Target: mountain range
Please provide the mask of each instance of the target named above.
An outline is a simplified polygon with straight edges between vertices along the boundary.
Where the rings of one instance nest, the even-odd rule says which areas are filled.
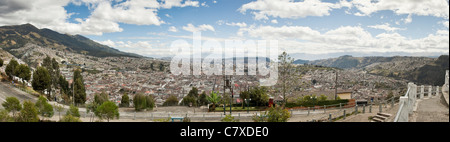
[[[98,43],[83,36],[79,35],[74,35],[62,34],[49,29],[39,29],[34,26],[30,24],[25,24],[21,25],[9,26],[4,26],[0,27],[0,48],[1,48],[9,52],[15,56],[19,58],[22,54],[11,50],[22,47],[29,43],[44,47],[48,47],[53,49],[62,50],[88,55],[96,57],[143,57],[143,56],[131,53],[126,53],[110,47]]]

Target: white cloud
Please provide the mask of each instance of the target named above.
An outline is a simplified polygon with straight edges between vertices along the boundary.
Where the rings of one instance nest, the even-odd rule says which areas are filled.
[[[226,23],[226,25],[231,26],[237,26],[242,28],[243,27],[247,27],[247,24],[244,22],[240,23],[236,23],[232,22],[233,23]]]
[[[447,28],[449,28],[449,21],[443,21],[442,24]]]
[[[408,14],[413,14],[421,16],[431,16],[440,17],[448,19],[449,15],[448,11],[449,7],[448,0],[413,0],[415,1],[407,0],[379,0],[375,1],[369,0],[353,0],[352,2],[353,6],[357,8],[361,12],[360,15],[370,15],[375,12],[385,10],[389,10],[394,11],[397,15]]]
[[[174,32],[178,32],[178,29],[176,27],[172,26],[168,28],[170,29],[167,31]]]
[[[412,22],[412,14],[409,14],[407,18],[406,19],[402,19],[405,24],[408,24]]]
[[[189,6],[198,7],[198,1],[186,0],[163,0],[159,2],[156,0],[129,0],[118,4],[112,5],[110,0],[60,0],[56,1],[52,0],[39,0],[35,1],[23,0],[2,0],[0,3],[0,25],[13,25],[30,23],[39,28],[47,28],[55,30],[62,33],[92,35],[102,35],[103,33],[116,32],[120,32],[124,30],[118,25],[121,23],[140,25],[160,25],[166,23],[157,15],[158,9],[168,9],[174,7],[185,7]],[[68,20],[73,13],[69,13],[63,8],[70,3],[77,5],[87,4],[91,12],[91,13],[88,17],[83,19],[77,18],[75,23],[71,22]]]
[[[388,32],[394,32],[398,30],[403,30],[405,29],[401,29],[396,27],[390,27],[390,24],[388,23],[384,23],[386,24],[377,25],[367,26],[370,28],[379,29],[384,30]]]
[[[190,23],[186,26],[183,26],[183,29],[190,32],[206,31],[209,31],[207,30],[215,32],[215,30],[213,26],[205,24],[197,26],[197,27]]]
[[[276,24],[278,24],[278,21],[274,19],[275,20],[271,20],[271,23]]]
[[[291,53],[322,54],[347,52],[370,53],[390,53],[400,52],[411,53],[436,53],[440,52],[444,53],[448,53],[449,44],[448,31],[446,30],[438,30],[435,34],[431,34],[424,38],[414,39],[407,38],[395,32],[383,33],[374,36],[370,33],[359,26],[354,27],[350,26],[345,26],[330,30],[324,33],[321,33],[308,27],[296,26],[284,26],[280,27],[264,26],[255,27],[251,26],[248,28],[240,28],[243,33],[247,33],[249,37],[258,38],[266,40],[279,40],[279,47]]]
[[[333,9],[338,9],[343,7],[347,7],[352,6],[347,1],[343,0],[337,3],[322,2],[319,0],[305,0],[302,2],[296,2],[292,0],[258,0],[243,5],[239,9],[240,13],[244,13],[248,11],[252,11],[251,13],[255,16],[254,18],[258,20],[268,20],[268,16],[283,18],[289,18],[293,19],[302,18],[309,16],[326,16],[330,15],[330,11]]]

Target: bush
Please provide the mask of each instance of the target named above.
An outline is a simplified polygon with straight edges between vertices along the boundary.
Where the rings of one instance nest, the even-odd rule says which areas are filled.
[[[149,110],[153,109],[153,108],[155,104],[152,96],[145,96],[141,94],[137,94],[137,96],[136,94],[133,100],[134,106],[136,111],[140,111],[142,110],[149,109]]]
[[[66,115],[71,115],[75,117],[80,117],[80,116],[78,108],[72,105],[71,105],[69,109],[66,113]]]
[[[13,116],[15,116],[15,112],[18,111],[19,111],[23,108],[22,107],[19,100],[17,98],[13,97],[7,97],[5,102],[2,103],[2,105],[8,112],[12,112],[13,114]]]
[[[6,110],[0,110],[0,122],[14,122],[14,121],[13,117],[10,117],[8,111]]]
[[[58,122],[82,122],[79,117],[76,117],[69,114],[70,115],[66,115]]]
[[[287,121],[291,116],[290,112],[286,109],[282,109],[281,107],[275,107],[277,108],[271,107],[267,115],[268,116],[267,121],[270,122],[287,122]]]
[[[191,122],[191,119],[188,117],[184,117],[183,122]]]
[[[226,115],[225,117],[221,119],[221,122],[239,122],[239,120],[234,118],[234,117],[230,115]]]
[[[309,101],[298,101],[295,103],[286,103],[285,107],[289,108],[296,107],[312,107],[316,106],[333,105],[337,105],[341,103],[342,105],[346,105],[347,104],[349,100],[332,100],[316,101],[311,100]]]
[[[163,106],[177,106],[178,104],[178,100],[176,96],[171,95],[171,96],[168,97],[164,103]]]
[[[30,101],[24,101],[23,104],[23,108],[20,112],[18,119],[19,122],[38,122],[39,120],[38,114],[38,110],[35,106],[35,104]]]
[[[129,107],[130,103],[129,105],[130,102],[129,97],[127,93],[125,93],[122,97],[120,107]]]

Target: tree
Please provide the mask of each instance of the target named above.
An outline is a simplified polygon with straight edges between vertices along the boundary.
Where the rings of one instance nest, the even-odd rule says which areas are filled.
[[[53,106],[49,104],[46,98],[42,96],[41,95],[35,105],[37,108],[40,115],[44,117],[48,117],[48,118],[53,116],[54,114]]]
[[[178,98],[176,96],[172,95],[170,96],[169,96],[163,104],[163,106],[174,106],[178,105]]]
[[[141,94],[137,94],[137,96],[136,94],[133,100],[134,106],[136,111],[140,111],[145,109],[149,109],[149,110],[153,109],[154,105],[155,104],[152,96],[145,96]]]
[[[127,93],[125,93],[122,97],[120,107],[129,107],[130,103],[130,101],[129,97]]]
[[[210,107],[210,111],[213,110],[215,110],[216,106],[216,104],[218,104],[221,98],[220,97],[219,95],[218,97],[218,91],[217,93],[213,92],[211,92],[211,93],[207,98],[207,99],[211,104],[212,102],[212,106]]]
[[[77,107],[73,105],[71,105],[69,109],[66,113],[66,115],[71,115],[75,117],[80,117],[79,111]]]
[[[51,85],[51,78],[47,70],[48,69],[46,69],[42,67],[36,67],[38,68],[34,71],[33,76],[32,85],[33,89],[42,93],[43,93],[45,89],[48,89]]]
[[[185,96],[182,101],[181,104],[185,106],[197,106],[197,101],[195,97],[189,96]]]
[[[97,108],[96,113],[95,113],[97,117],[99,117],[101,119],[107,119],[108,123],[109,122],[111,118],[112,119],[116,118],[119,119],[119,112],[118,107],[115,103],[110,101],[107,101],[105,102]]]
[[[59,80],[58,82],[60,87],[60,91],[61,93],[64,97],[63,98],[69,98],[69,94],[70,90],[69,88],[69,84],[65,77],[62,75],[59,76]],[[67,103],[71,101],[67,99],[66,101],[66,99],[64,101]]]
[[[23,108],[22,107],[19,100],[17,98],[13,97],[7,97],[5,102],[2,103],[2,105],[8,112],[12,112],[13,114],[13,116],[15,116],[15,112],[18,111],[19,111]]]
[[[263,106],[267,104],[269,100],[269,96],[267,95],[267,91],[268,92],[266,87],[256,87],[252,89],[250,89],[249,96],[251,100],[251,102],[255,103],[257,107],[258,106]]]
[[[290,112],[286,109],[282,109],[281,107],[275,107],[277,108],[271,107],[269,110],[268,114],[266,115],[268,116],[267,121],[270,122],[287,122],[287,121],[291,116]]]
[[[14,122],[14,118],[9,116],[9,112],[6,110],[0,110],[0,122]]]
[[[84,104],[86,101],[86,91],[82,75],[81,76],[81,71],[78,69],[77,68],[74,72],[74,82],[72,86],[75,94],[75,104]]]
[[[7,66],[6,65],[5,72],[7,75],[8,76],[12,79],[13,76],[15,76],[14,72],[16,67],[20,64],[14,59],[11,59]]]
[[[30,101],[24,101],[23,104],[23,108],[20,112],[18,120],[20,122],[38,122],[39,120],[38,114],[38,110],[35,106],[35,104]]]
[[[279,63],[279,72],[278,85],[283,96],[283,104],[287,103],[287,99],[286,95],[292,91],[293,91],[294,87],[294,85],[298,84],[297,82],[299,81],[301,77],[299,76],[298,75],[298,70],[293,65],[294,59],[289,56],[286,52],[284,52],[278,57]]]
[[[244,104],[248,103],[244,100],[249,99],[250,99],[250,93],[248,91],[244,91],[242,92],[241,92],[239,97],[241,97],[239,98],[243,101],[242,104],[242,108],[245,108],[245,105]]]
[[[25,82],[23,81],[29,81],[31,77],[31,73],[30,69],[27,65],[23,64],[18,65],[15,69],[14,72],[14,73],[17,77],[21,78],[22,81],[25,86]]]
[[[61,105],[55,104],[57,105],[54,105],[55,110],[58,112],[59,118],[61,121],[61,113],[64,109],[65,108]]]
[[[208,103],[207,96],[205,91],[203,91],[201,95],[200,93],[200,96],[198,98],[198,103],[200,106],[205,105],[209,104]]]
[[[105,102],[109,101],[109,95],[104,92],[103,92],[99,94],[95,94],[94,98],[94,102],[99,105],[103,104]]]

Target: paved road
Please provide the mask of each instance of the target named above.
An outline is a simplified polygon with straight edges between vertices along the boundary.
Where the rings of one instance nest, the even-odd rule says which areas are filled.
[[[1,104],[4,102],[7,97],[15,97],[19,99],[19,101],[24,102],[22,101],[29,100],[33,101],[33,102],[37,100],[37,98],[27,93],[20,90],[5,82],[0,82],[0,104]],[[4,108],[0,105],[0,109],[2,109]]]

